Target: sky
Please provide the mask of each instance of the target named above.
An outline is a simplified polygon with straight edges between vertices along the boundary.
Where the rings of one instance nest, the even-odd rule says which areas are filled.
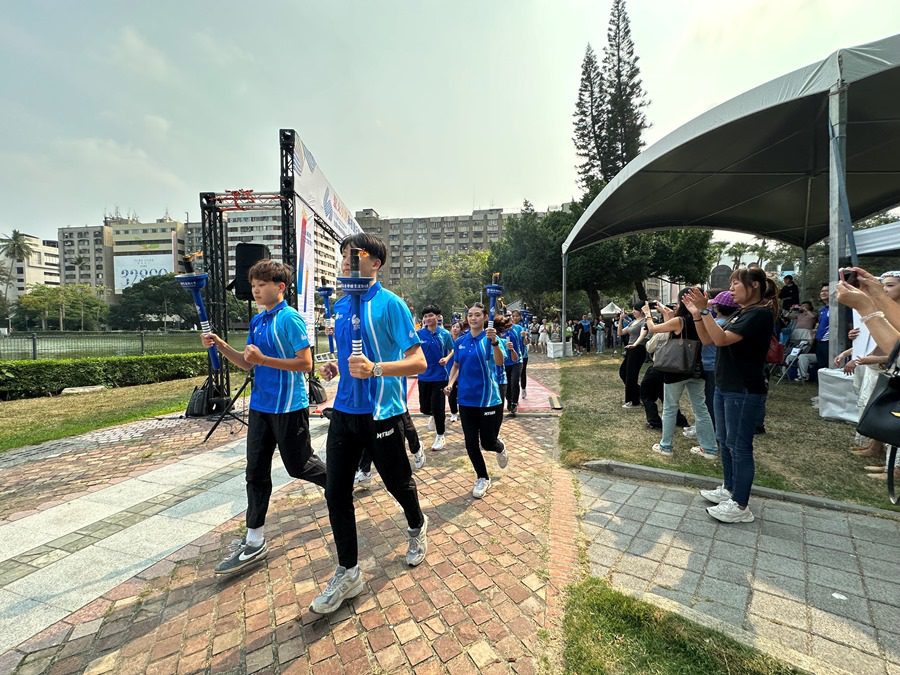
[[[374,208],[383,217],[463,215],[475,208],[499,207],[516,212],[527,197],[539,210],[578,196],[571,122],[586,44],[600,54],[606,42],[610,0],[406,0],[332,0],[328,2],[165,0],[128,4],[113,0],[31,0],[5,4],[0,26],[0,234],[18,230],[55,240],[58,226],[99,224],[107,212],[135,213],[145,223],[169,213],[174,219],[199,219],[199,192],[233,189],[278,190],[279,128],[294,128],[312,151],[335,189],[351,210]],[[717,104],[761,83],[823,58],[835,50],[900,33],[900,1],[885,0],[632,0],[627,7],[648,104],[648,145]]]

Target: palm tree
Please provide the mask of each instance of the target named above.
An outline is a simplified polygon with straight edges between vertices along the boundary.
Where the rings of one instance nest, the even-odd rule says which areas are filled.
[[[14,273],[14,266],[16,262],[22,262],[27,257],[33,254],[34,250],[32,246],[28,243],[26,234],[14,229],[8,237],[3,237],[0,241],[0,256],[4,257],[10,260],[9,271],[6,282],[4,296],[8,303],[8,295],[10,283]]]
[[[773,251],[767,246],[767,240],[764,238],[757,243],[750,246],[749,252],[751,252],[757,256],[757,265],[760,267],[764,267],[765,262],[771,258]]]
[[[732,244],[725,252],[725,254],[731,257],[733,261],[733,269],[737,270],[740,265],[741,259],[750,249],[750,245],[746,243],[738,242]]]
[[[729,242],[723,242],[712,242],[710,245],[710,254],[716,261],[713,267],[720,266],[722,257],[730,245]]]

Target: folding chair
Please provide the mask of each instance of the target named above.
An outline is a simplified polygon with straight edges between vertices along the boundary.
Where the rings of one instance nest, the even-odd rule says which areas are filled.
[[[781,375],[777,381],[776,385],[781,382],[790,370],[797,362],[801,354],[808,353],[812,342],[805,340],[801,340],[797,345],[792,348],[785,359],[785,362],[782,367],[783,369]]]

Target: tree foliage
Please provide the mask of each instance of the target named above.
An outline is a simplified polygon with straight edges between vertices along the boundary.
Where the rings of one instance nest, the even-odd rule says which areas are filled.
[[[491,282],[488,264],[489,251],[485,250],[476,250],[451,254],[442,251],[440,260],[432,269],[424,281],[416,282],[404,280],[394,291],[412,305],[416,313],[426,305],[435,304],[441,308],[447,322],[453,311],[459,311],[481,299],[483,287]]]
[[[8,301],[9,295],[9,287],[14,276],[12,272],[15,268],[15,263],[23,261],[34,252],[32,247],[28,242],[26,234],[18,230],[13,229],[10,235],[0,239],[0,257],[6,258],[9,264],[8,268],[10,272],[6,278],[4,294],[4,298]]]
[[[582,74],[576,101],[573,142],[578,156],[582,161],[577,167],[580,186],[586,190],[590,190],[595,186],[604,182],[603,157],[607,154],[603,144],[606,140],[604,132],[606,109],[606,95],[597,58],[590,44],[588,44],[582,64]]]
[[[96,330],[107,314],[107,306],[97,294],[97,289],[88,284],[72,284],[60,286],[51,286],[40,284],[31,284],[26,293],[20,296],[16,304],[13,324],[17,329],[22,330],[39,326],[43,330]]]

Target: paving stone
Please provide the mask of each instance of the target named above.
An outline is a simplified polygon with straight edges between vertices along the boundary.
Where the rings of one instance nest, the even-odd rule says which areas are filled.
[[[757,553],[756,563],[757,569],[773,572],[786,576],[802,580],[806,578],[807,570],[803,562],[790,558],[777,555],[763,551]]]
[[[744,611],[751,593],[749,587],[710,577],[702,577],[696,592],[696,597],[702,600],[711,601]]]
[[[869,625],[813,607],[810,611],[810,624],[812,632],[831,641],[840,643],[875,655],[879,654],[879,646],[877,642],[875,629]]]
[[[813,658],[833,666],[841,668],[856,675],[884,675],[884,662],[879,658],[861,651],[834,642],[818,636],[813,635],[811,639],[811,654]]]
[[[788,505],[784,504],[777,507],[770,506],[766,510],[766,522],[778,523],[803,528],[803,513],[798,509],[788,508]]]
[[[808,530],[804,532],[804,542],[809,546],[816,546],[843,551],[847,553],[855,553],[852,542],[849,538],[843,537],[837,537],[830,533]]]
[[[755,634],[799,652],[808,655],[810,650],[809,643],[809,634],[805,631],[775,622],[754,614],[750,614],[746,621],[748,629]]]
[[[655,585],[679,591],[689,596],[693,594],[697,588],[701,577],[699,573],[679,568],[662,565],[658,568],[656,573],[652,580]]]
[[[70,612],[65,609],[40,603],[0,588],[0,655],[51,624],[64,618]]]
[[[727,623],[738,626],[742,625],[746,617],[746,611],[744,607],[739,608],[734,606],[712,600],[699,600],[693,604],[693,609],[714,618]]]
[[[859,559],[855,554],[846,552],[812,546],[806,546],[806,557],[807,561],[815,564],[833,568],[856,574],[860,573]]]
[[[809,583],[814,583],[824,587],[830,588],[834,591],[862,596],[864,593],[861,576],[859,575],[814,564],[807,564],[807,579]]]
[[[793,578],[769,571],[757,568],[751,583],[752,590],[759,590],[763,592],[784,597],[793,600],[805,602],[806,594],[806,580]]]
[[[846,593],[838,593],[830,588],[817,585],[809,582],[807,592],[807,601],[810,607],[825,611],[835,615],[839,615],[867,625],[872,625],[872,618],[866,598]]]
[[[752,567],[756,554],[756,549],[752,547],[735,544],[727,545],[714,545],[710,551],[710,558],[719,559],[743,566]]]
[[[877,633],[880,644],[883,646],[886,657],[889,662],[900,665],[900,630],[894,632],[887,630],[879,630]]]
[[[768,535],[763,532],[759,537],[757,543],[757,550],[800,561],[804,560],[805,548],[802,540],[802,536],[798,535],[796,539],[785,539],[778,537]]]
[[[717,578],[740,585],[747,585],[752,574],[752,560],[741,564],[726,561],[711,557],[708,561],[705,570],[706,576]]]
[[[809,622],[805,603],[793,601],[786,598],[761,592],[755,590],[750,602],[749,609],[750,613],[758,615],[770,620],[777,621],[802,630],[808,630]]]
[[[896,559],[875,559],[863,556],[859,556],[859,562],[864,576],[892,582],[896,582],[898,579]]]

